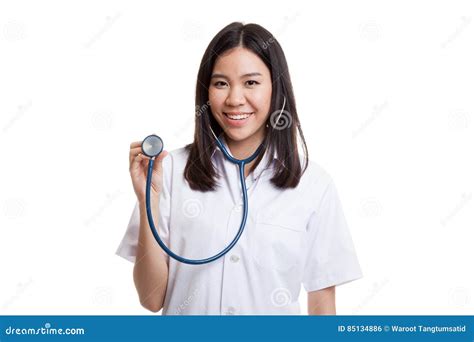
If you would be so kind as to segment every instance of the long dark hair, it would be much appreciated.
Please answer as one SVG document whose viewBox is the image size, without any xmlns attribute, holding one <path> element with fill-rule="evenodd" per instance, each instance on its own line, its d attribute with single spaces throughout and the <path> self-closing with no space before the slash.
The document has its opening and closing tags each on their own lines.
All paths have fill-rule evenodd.
<svg viewBox="0 0 474 342">
<path fill-rule="evenodd" d="M 211 41 L 202 58 L 197 78 L 195 105 L 196 111 L 194 141 L 185 147 L 190 152 L 185 169 L 184 176 L 193 190 L 208 191 L 216 189 L 216 181 L 219 176 L 211 160 L 212 154 L 216 147 L 215 139 L 211 132 L 211 127 L 218 137 L 223 130 L 213 116 L 210 109 L 208 93 L 212 72 L 216 59 L 225 52 L 239 46 L 247 49 L 258 55 L 270 70 L 272 83 L 272 94 L 270 110 L 264 141 L 264 148 L 256 160 L 250 171 L 254 170 L 262 159 L 265 149 L 271 157 L 276 151 L 277 161 L 271 181 L 278 188 L 295 188 L 299 183 L 301 177 L 308 165 L 308 154 L 306 144 L 297 114 L 296 105 L 285 55 L 280 45 L 270 32 L 258 24 L 246 24 L 234 22 L 222 29 Z M 303 150 L 304 168 L 301 164 L 298 151 L 297 133 L 299 133 Z"/>
</svg>

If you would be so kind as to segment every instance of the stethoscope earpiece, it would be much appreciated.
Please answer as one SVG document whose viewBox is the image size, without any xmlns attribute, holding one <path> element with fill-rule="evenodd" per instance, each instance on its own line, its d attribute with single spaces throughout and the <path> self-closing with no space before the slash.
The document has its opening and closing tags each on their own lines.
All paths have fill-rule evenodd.
<svg viewBox="0 0 474 342">
<path fill-rule="evenodd" d="M 163 149 L 163 142 L 161 138 L 158 136 L 153 134 L 148 136 L 143 140 L 141 147 L 143 154 L 151 158 L 158 156 L 162 151 Z"/>
</svg>

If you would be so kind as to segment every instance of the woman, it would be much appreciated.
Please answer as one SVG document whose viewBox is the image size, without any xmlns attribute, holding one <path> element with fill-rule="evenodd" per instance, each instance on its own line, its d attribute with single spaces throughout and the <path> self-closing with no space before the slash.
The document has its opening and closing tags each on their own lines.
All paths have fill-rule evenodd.
<svg viewBox="0 0 474 342">
<path fill-rule="evenodd" d="M 244 174 L 248 192 L 249 214 L 244 232 L 233 249 L 222 258 L 205 265 L 187 265 L 168 257 L 155 241 L 148 224 L 145 208 L 145 188 L 148 158 L 141 154 L 140 141 L 130 144 L 130 172 L 137 202 L 126 233 L 116 253 L 135 263 L 134 280 L 141 304 L 155 313 L 163 308 L 163 314 L 300 314 L 298 298 L 302 283 L 308 294 L 308 314 L 335 314 L 335 286 L 357 279 L 362 275 L 334 184 L 328 174 L 316 164 L 308 161 L 305 141 L 298 117 L 286 59 L 279 43 L 265 28 L 255 24 L 232 23 L 223 29 L 213 38 L 203 56 L 197 78 L 195 132 L 193 144 L 169 153 L 165 151 L 156 159 L 151 194 L 154 220 L 160 235 L 167 246 L 177 254 L 190 259 L 201 259 L 217 254 L 234 238 L 242 217 L 242 200 L 238 166 L 228 161 L 215 143 L 215 135 L 221 138 L 231 155 L 238 159 L 248 158 L 263 143 L 260 155 L 244 168 Z M 298 134 L 301 142 L 303 154 L 298 153 Z"/>
</svg>

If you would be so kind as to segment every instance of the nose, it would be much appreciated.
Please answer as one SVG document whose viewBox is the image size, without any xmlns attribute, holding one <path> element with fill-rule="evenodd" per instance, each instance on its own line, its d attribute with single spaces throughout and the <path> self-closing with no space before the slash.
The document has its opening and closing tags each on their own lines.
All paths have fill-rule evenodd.
<svg viewBox="0 0 474 342">
<path fill-rule="evenodd" d="M 245 104 L 245 97 L 242 90 L 237 87 L 233 87 L 235 88 L 231 88 L 229 93 L 226 99 L 225 104 L 230 107 L 234 107 L 239 106 Z"/>
</svg>

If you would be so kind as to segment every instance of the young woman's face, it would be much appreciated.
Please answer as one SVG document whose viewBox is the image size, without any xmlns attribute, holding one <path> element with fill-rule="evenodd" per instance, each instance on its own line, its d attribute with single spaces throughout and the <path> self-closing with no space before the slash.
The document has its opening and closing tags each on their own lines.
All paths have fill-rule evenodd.
<svg viewBox="0 0 474 342">
<path fill-rule="evenodd" d="M 223 129 L 227 137 L 234 141 L 243 142 L 247 141 L 260 143 L 263 139 L 265 130 L 265 123 L 269 114 L 272 90 L 272 85 L 270 71 L 264 63 L 256 54 L 245 48 L 237 47 L 218 57 L 214 66 L 209 87 L 209 98 L 211 110 L 214 117 Z"/>
</svg>

